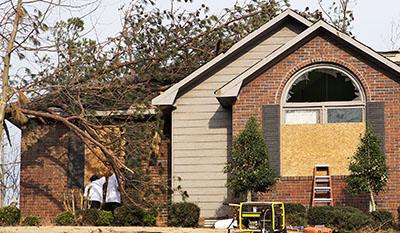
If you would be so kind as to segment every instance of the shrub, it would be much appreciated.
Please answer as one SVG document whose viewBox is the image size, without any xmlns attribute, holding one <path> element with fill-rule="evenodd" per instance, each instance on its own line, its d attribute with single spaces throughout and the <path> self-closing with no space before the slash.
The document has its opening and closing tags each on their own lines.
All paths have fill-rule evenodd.
<svg viewBox="0 0 400 233">
<path fill-rule="evenodd" d="M 55 219 L 55 222 L 57 226 L 63 226 L 72 225 L 74 222 L 74 217 L 71 211 L 66 211 L 57 215 Z"/>
<path fill-rule="evenodd" d="M 172 204 L 169 210 L 168 219 L 168 225 L 171 226 L 192 227 L 197 227 L 198 225 L 199 218 L 200 214 L 200 209 L 196 204 L 192 203 L 184 202 L 180 202 L 182 203 L 176 203 Z"/>
<path fill-rule="evenodd" d="M 355 208 L 351 207 L 341 206 L 337 206 L 339 207 L 335 207 L 333 212 L 332 213 L 332 219 L 330 224 L 334 227 L 336 227 L 339 229 L 347 231 L 351 231 L 360 230 L 360 229 L 370 225 L 372 221 L 371 221 L 370 217 L 359 210 Z"/>
<path fill-rule="evenodd" d="M 311 207 L 308 212 L 307 216 L 307 220 L 310 225 L 324 225 L 328 227 L 337 228 L 340 230 L 351 231 L 358 230 L 371 224 L 371 218 L 357 209 L 352 207 L 344 206 L 334 206 L 336 207 L 328 206 L 320 206 L 316 207 Z"/>
<path fill-rule="evenodd" d="M 108 226 L 112 223 L 114 218 L 111 211 L 107 211 L 101 210 L 100 212 L 99 210 L 98 218 L 96 222 L 96 225 L 99 226 Z"/>
<path fill-rule="evenodd" d="M 28 215 L 30 216 L 26 216 L 22 222 L 23 225 L 26 226 L 39 226 L 40 222 L 39 218 L 38 216 Z"/>
<path fill-rule="evenodd" d="M 373 221 L 372 226 L 374 229 L 378 229 L 387 230 L 391 228 L 392 228 L 394 219 L 392 213 L 387 211 L 374 211 L 369 213 Z"/>
<path fill-rule="evenodd" d="M 2 225 L 12 225 L 12 226 L 16 225 L 20 223 L 21 215 L 21 210 L 18 208 L 14 206 L 7 206 L 0 209 L 0 214 Z"/>
<path fill-rule="evenodd" d="M 135 206 L 123 206 L 116 208 L 114 212 L 115 221 L 115 225 L 120 226 L 138 226 L 143 225 L 144 213 L 143 209 L 139 207 Z"/>
<path fill-rule="evenodd" d="M 307 213 L 307 221 L 309 225 L 327 225 L 328 221 L 328 219 L 326 215 L 331 211 L 333 211 L 333 207 L 331 206 L 320 206 L 316 207 L 310 207 Z"/>
<path fill-rule="evenodd" d="M 99 217 L 99 210 L 95 209 L 86 209 L 82 210 L 78 210 L 76 211 L 75 222 L 78 225 L 88 225 L 92 226 L 96 225 L 96 223 Z"/>
<path fill-rule="evenodd" d="M 397 210 L 398 216 L 397 214 L 398 218 L 398 222 L 400 222 L 400 207 L 398 207 Z"/>
<path fill-rule="evenodd" d="M 147 226 L 154 226 L 156 225 L 156 221 L 157 219 L 158 213 L 154 211 L 145 211 L 144 218 L 144 225 Z"/>
<path fill-rule="evenodd" d="M 306 209 L 303 205 L 299 204 L 292 203 L 288 203 L 284 205 L 286 206 L 285 207 L 286 225 L 299 226 L 305 226 L 306 224 Z"/>
</svg>

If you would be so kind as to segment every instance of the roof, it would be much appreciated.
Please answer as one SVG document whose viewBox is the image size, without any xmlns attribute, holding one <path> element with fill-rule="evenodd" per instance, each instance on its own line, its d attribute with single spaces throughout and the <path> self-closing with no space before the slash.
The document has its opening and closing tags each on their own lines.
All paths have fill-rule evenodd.
<svg viewBox="0 0 400 233">
<path fill-rule="evenodd" d="M 153 105 L 173 105 L 178 94 L 180 90 L 184 89 L 184 88 L 192 83 L 202 77 L 205 73 L 221 64 L 226 61 L 233 56 L 239 51 L 255 41 L 262 35 L 274 29 L 275 26 L 284 20 L 289 18 L 293 19 L 302 24 L 308 27 L 312 25 L 312 23 L 296 13 L 289 9 L 271 20 L 235 44 L 227 51 L 217 56 L 207 63 L 173 86 L 163 93 L 153 99 L 152 102 Z"/>
<path fill-rule="evenodd" d="M 173 105 L 179 92 L 211 70 L 229 59 L 238 51 L 255 41 L 261 35 L 266 32 L 273 30 L 273 28 L 287 18 L 292 18 L 306 26 L 307 29 L 250 67 L 245 71 L 230 80 L 214 92 L 216 97 L 222 105 L 230 105 L 235 101 L 243 84 L 273 64 L 286 56 L 294 50 L 314 37 L 322 31 L 327 32 L 342 42 L 357 50 L 362 54 L 385 67 L 396 74 L 400 74 L 400 66 L 393 61 L 351 37 L 325 22 L 321 20 L 313 24 L 293 11 L 289 9 L 262 26 L 257 30 L 247 36 L 233 46 L 226 52 L 216 57 L 176 84 L 163 93 L 152 100 L 152 105 Z"/>
<path fill-rule="evenodd" d="M 220 99 L 223 98 L 228 98 L 237 97 L 244 81 L 252 77 L 260 71 L 264 69 L 278 60 L 285 56 L 300 45 L 304 43 L 317 34 L 322 30 L 330 33 L 341 40 L 345 43 L 350 45 L 354 48 L 395 72 L 400 73 L 400 67 L 390 60 L 342 32 L 332 26 L 321 20 L 316 23 L 282 46 L 253 66 L 249 68 L 249 69 L 225 84 L 220 88 L 215 91 L 216 97 Z"/>
<path fill-rule="evenodd" d="M 395 50 L 393 51 L 383 51 L 377 52 L 380 54 L 386 57 L 394 62 L 398 65 L 400 66 L 400 50 Z"/>
</svg>

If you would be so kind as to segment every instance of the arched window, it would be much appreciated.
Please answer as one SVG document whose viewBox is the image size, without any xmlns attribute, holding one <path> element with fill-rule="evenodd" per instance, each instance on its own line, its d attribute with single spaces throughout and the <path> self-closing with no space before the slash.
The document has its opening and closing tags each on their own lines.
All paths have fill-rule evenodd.
<svg viewBox="0 0 400 233">
<path fill-rule="evenodd" d="M 283 124 L 300 124 L 331 123 L 360 122 L 365 121 L 365 94 L 358 80 L 349 72 L 338 66 L 327 64 L 318 64 L 306 68 L 297 73 L 289 82 L 285 88 L 283 94 L 282 103 L 283 119 L 282 117 Z"/>
</svg>

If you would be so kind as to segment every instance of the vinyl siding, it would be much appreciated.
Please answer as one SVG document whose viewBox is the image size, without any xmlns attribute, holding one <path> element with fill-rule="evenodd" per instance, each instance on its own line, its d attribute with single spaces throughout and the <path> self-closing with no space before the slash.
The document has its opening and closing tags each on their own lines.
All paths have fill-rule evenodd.
<svg viewBox="0 0 400 233">
<path fill-rule="evenodd" d="M 287 22 L 286 26 L 278 28 L 274 32 L 264 36 L 251 48 L 245 49 L 222 68 L 207 77 L 200 83 L 177 98 L 175 108 L 172 114 L 172 157 L 173 187 L 180 185 L 189 195 L 188 201 L 198 204 L 201 209 L 201 217 L 210 217 L 223 216 L 225 207 L 221 205 L 228 200 L 228 192 L 225 186 L 227 179 L 227 175 L 222 173 L 228 157 L 228 149 L 231 144 L 232 121 L 231 110 L 222 108 L 214 95 L 214 91 L 250 67 L 301 32 L 303 28 L 295 23 Z M 180 194 L 176 193 L 173 201 L 182 201 Z"/>
</svg>

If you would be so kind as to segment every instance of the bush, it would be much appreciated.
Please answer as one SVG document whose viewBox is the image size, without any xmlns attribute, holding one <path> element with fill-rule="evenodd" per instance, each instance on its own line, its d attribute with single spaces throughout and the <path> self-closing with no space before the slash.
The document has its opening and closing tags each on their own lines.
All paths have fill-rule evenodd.
<svg viewBox="0 0 400 233">
<path fill-rule="evenodd" d="M 0 214 L 2 225 L 9 225 L 13 226 L 18 224 L 20 223 L 21 215 L 21 210 L 18 208 L 14 206 L 7 206 L 0 209 Z"/>
<path fill-rule="evenodd" d="M 171 226 L 192 227 L 197 227 L 198 225 L 199 218 L 200 214 L 200 209 L 196 204 L 192 203 L 184 202 L 180 202 L 182 203 L 176 203 L 172 204 L 169 210 L 168 219 L 168 225 Z"/>
<path fill-rule="evenodd" d="M 286 225 L 299 226 L 305 226 L 306 224 L 306 209 L 302 204 L 288 203 L 286 204 L 285 205 L 285 209 Z"/>
<path fill-rule="evenodd" d="M 392 213 L 387 211 L 374 211 L 370 213 L 369 213 L 373 221 L 372 226 L 374 229 L 378 229 L 387 230 L 391 228 L 392 228 L 394 219 Z"/>
<path fill-rule="evenodd" d="M 339 230 L 352 231 L 358 230 L 364 227 L 369 226 L 372 222 L 370 217 L 363 213 L 359 210 L 355 208 L 346 206 L 334 206 L 336 207 L 328 206 L 320 206 L 316 207 L 311 207 L 308 212 L 307 217 L 308 224 L 313 225 L 324 225 L 328 227 L 334 228 L 338 228 Z"/>
<path fill-rule="evenodd" d="M 112 223 L 114 218 L 111 211 L 107 211 L 101 210 L 99 213 L 98 218 L 96 222 L 96 225 L 99 226 L 108 226 Z"/>
<path fill-rule="evenodd" d="M 71 211 L 66 211 L 57 215 L 55 219 L 55 222 L 57 226 L 63 226 L 72 225 L 74 222 L 74 217 Z"/>
<path fill-rule="evenodd" d="M 96 225 L 96 223 L 99 217 L 99 210 L 95 209 L 86 209 L 82 210 L 78 210 L 76 211 L 75 222 L 78 225 L 87 225 L 92 226 Z"/>
<path fill-rule="evenodd" d="M 144 216 L 144 212 L 142 208 L 135 206 L 123 206 L 116 208 L 114 212 L 115 221 L 115 225 L 120 226 L 138 226 L 143 225 Z"/>
<path fill-rule="evenodd" d="M 144 215 L 144 225 L 147 226 L 155 226 L 156 224 L 158 213 L 154 211 L 146 211 Z"/>
<path fill-rule="evenodd" d="M 40 221 L 38 216 L 29 215 L 31 216 L 26 216 L 22 222 L 23 225 L 26 226 L 39 226 L 40 222 Z"/>
<path fill-rule="evenodd" d="M 332 211 L 333 211 L 333 207 L 331 206 L 320 206 L 316 207 L 310 207 L 307 213 L 307 221 L 309 225 L 327 225 L 328 221 L 329 223 L 328 219 L 327 214 Z"/>
</svg>

